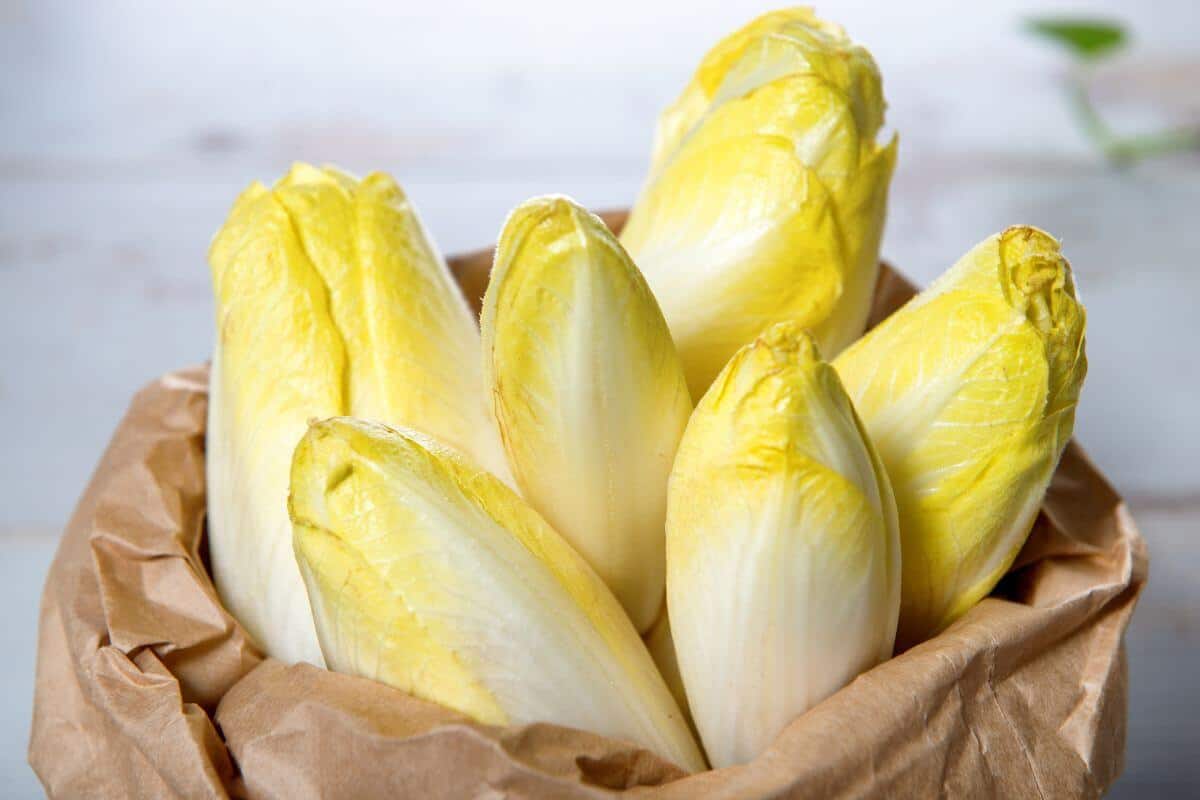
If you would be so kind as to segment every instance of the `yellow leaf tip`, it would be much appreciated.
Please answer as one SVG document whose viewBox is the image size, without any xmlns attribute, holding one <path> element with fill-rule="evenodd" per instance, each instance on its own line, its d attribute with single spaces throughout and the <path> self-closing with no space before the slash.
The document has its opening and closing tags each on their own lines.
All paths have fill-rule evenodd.
<svg viewBox="0 0 1200 800">
<path fill-rule="evenodd" d="M 800 321 L 786 320 L 774 324 L 764 330 L 755 340 L 755 346 L 766 348 L 781 357 L 800 363 L 814 362 L 822 360 L 819 348 L 808 329 Z"/>
<path fill-rule="evenodd" d="M 1010 301 L 1022 309 L 1039 329 L 1045 330 L 1064 321 L 1077 317 L 1081 309 L 1075 297 L 1075 288 L 1070 264 L 1062 254 L 1060 242 L 1050 234 L 1033 226 L 1010 226 L 998 235 L 1000 280 L 1010 295 Z"/>
</svg>

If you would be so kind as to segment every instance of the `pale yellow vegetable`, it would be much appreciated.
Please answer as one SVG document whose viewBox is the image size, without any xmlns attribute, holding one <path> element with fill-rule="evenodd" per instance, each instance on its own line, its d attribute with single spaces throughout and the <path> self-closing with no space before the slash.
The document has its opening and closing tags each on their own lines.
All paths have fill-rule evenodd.
<svg viewBox="0 0 1200 800">
<path fill-rule="evenodd" d="M 775 321 L 798 320 L 810 329 L 824 353 L 833 356 L 863 332 L 878 271 L 878 253 L 896 150 L 895 139 L 885 146 L 875 143 L 885 108 L 877 66 L 868 52 L 851 41 L 840 27 L 817 19 L 809 8 L 769 12 L 719 43 L 704 58 L 690 85 L 659 121 L 650 175 L 620 237 L 658 297 L 683 359 L 692 395 L 698 398 L 734 351 Z"/>
<path fill-rule="evenodd" d="M 1076 403 L 1086 372 L 1084 307 L 1076 300 L 1072 273 L 1056 239 L 1032 227 L 1012 227 L 976 246 L 927 289 L 848 349 L 834 363 L 889 472 L 899 508 L 904 568 L 899 644 L 909 647 L 942 630 L 992 590 L 1026 540 L 1046 488 L 1073 427 Z"/>
<path fill-rule="evenodd" d="M 713 767 L 747 762 L 761 753 L 790 721 L 893 653 L 900 592 L 899 538 L 894 501 L 884 469 L 832 367 L 820 359 L 816 347 L 797 322 L 778 323 L 735 354 L 697 406 L 680 446 L 670 482 L 667 531 L 668 605 L 671 630 L 691 712 Z"/>
<path fill-rule="evenodd" d="M 541 197 L 522 204 L 511 213 L 501 235 L 482 313 L 484 373 L 511 468 L 525 498 L 577 549 L 614 592 L 639 630 L 648 631 L 663 604 L 665 575 L 664 532 L 667 480 L 676 448 L 692 407 L 679 357 L 658 306 L 639 271 L 601 220 L 565 197 Z"/>
<path fill-rule="evenodd" d="M 691 718 L 690 711 L 671 631 L 669 618 L 665 604 L 657 620 L 643 638 L 654 661 L 690 727 L 695 730 L 694 722 Z"/>
<path fill-rule="evenodd" d="M 466 451 L 485 466 L 505 474 L 503 451 L 486 413 L 478 356 L 479 338 L 470 311 L 406 197 L 391 178 L 377 173 L 359 181 L 334 169 L 298 165 L 272 189 L 255 182 L 238 199 L 209 252 L 217 311 L 207 438 L 208 537 L 215 582 L 225 605 L 269 654 L 286 661 L 322 662 L 308 603 L 291 550 L 291 528 L 285 508 L 291 455 L 310 418 L 348 413 L 414 426 Z"/>
<path fill-rule="evenodd" d="M 693 772 L 705 766 L 681 714 L 638 635 L 610 591 L 576 552 L 534 511 L 500 481 L 450 449 L 416 433 L 349 418 L 334 418 L 313 425 L 297 447 L 292 471 L 291 500 L 295 552 L 308 589 L 324 656 L 332 669 L 381 681 L 418 697 L 452 707 L 484 723 L 502 725 L 551 721 L 634 742 Z"/>
</svg>

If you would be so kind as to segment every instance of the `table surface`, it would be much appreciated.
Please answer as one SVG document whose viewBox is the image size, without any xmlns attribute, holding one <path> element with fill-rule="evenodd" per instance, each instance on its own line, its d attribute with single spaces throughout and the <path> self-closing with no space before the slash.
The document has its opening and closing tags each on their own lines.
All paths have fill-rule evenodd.
<svg viewBox="0 0 1200 800">
<path fill-rule="evenodd" d="M 41 793 L 25 762 L 38 594 L 61 527 L 133 390 L 163 371 L 204 360 L 209 352 L 212 310 L 205 250 L 237 192 L 253 179 L 272 180 L 295 159 L 336 163 L 354 171 L 388 170 L 402 182 L 446 252 L 479 247 L 492 240 L 509 208 L 531 195 L 561 191 L 594 208 L 628 205 L 645 169 L 654 117 L 683 84 L 704 48 L 765 6 L 755 3 L 614 0 L 585 7 L 545 0 L 511 0 L 483 13 L 462 0 L 425 4 L 343 3 L 338 15 L 322 17 L 305 2 L 81 3 L 3 1 L 0 12 L 0 416 L 8 425 L 0 463 L 0 604 L 0 650 L 0 783 L 10 797 Z M 1062 99 L 1063 58 L 1021 32 L 1020 21 L 1034 4 L 1002 0 L 978 9 L 949 0 L 852 1 L 825 8 L 874 51 L 885 77 L 890 124 L 902 137 L 884 253 L 923 284 L 974 243 L 1011 223 L 1031 222 L 1061 237 L 1089 309 L 1089 378 L 1078 412 L 1077 435 L 1128 500 L 1151 548 L 1152 578 L 1129 635 L 1132 682 L 1127 769 L 1113 796 L 1175 793 L 1200 784 L 1200 425 L 1197 421 L 1200 272 L 1200 156 L 1176 156 L 1118 170 L 1104 163 L 1081 137 Z M 1132 130 L 1200 120 L 1200 13 L 1193 0 L 1057 3 L 1056 12 L 1083 9 L 1122 17 L 1137 33 L 1129 51 L 1091 76 L 1095 98 L 1119 126 Z"/>
</svg>

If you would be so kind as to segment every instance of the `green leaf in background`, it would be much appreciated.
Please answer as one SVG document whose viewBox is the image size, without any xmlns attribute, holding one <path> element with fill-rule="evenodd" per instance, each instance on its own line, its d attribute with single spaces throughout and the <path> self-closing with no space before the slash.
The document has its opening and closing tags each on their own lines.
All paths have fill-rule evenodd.
<svg viewBox="0 0 1200 800">
<path fill-rule="evenodd" d="M 1066 79 L 1065 86 L 1067 98 L 1082 130 L 1088 137 L 1113 164 L 1127 164 L 1149 157 L 1185 151 L 1200 152 L 1200 128 L 1192 127 L 1122 136 L 1112 130 L 1090 99 L 1086 83 L 1087 65 L 1111 54 L 1122 47 L 1128 39 L 1127 29 L 1120 21 L 1069 17 L 1036 17 L 1025 20 L 1024 26 L 1027 31 L 1053 42 L 1069 51 L 1078 62 Z"/>
<path fill-rule="evenodd" d="M 1028 20 L 1026 27 L 1039 36 L 1043 36 L 1069 50 L 1079 59 L 1092 60 L 1111 53 L 1126 43 L 1126 28 L 1120 23 L 1111 20 L 1062 17 L 1039 17 Z"/>
<path fill-rule="evenodd" d="M 1079 18 L 1055 18 L 1043 17 L 1027 20 L 1027 30 L 1053 41 L 1066 48 L 1076 57 L 1086 60 L 1093 60 L 1106 55 L 1120 48 L 1127 40 L 1126 28 L 1118 22 L 1106 20 Z"/>
</svg>

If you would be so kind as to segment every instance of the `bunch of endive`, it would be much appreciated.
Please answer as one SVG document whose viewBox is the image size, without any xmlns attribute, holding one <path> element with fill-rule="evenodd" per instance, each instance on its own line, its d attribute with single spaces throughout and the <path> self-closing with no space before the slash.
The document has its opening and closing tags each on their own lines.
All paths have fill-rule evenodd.
<svg viewBox="0 0 1200 800">
<path fill-rule="evenodd" d="M 883 106 L 874 62 L 837 28 L 799 10 L 769 14 L 718 45 L 660 125 L 651 175 L 620 242 L 599 219 L 564 197 L 535 198 L 513 210 L 501 233 L 479 328 L 413 208 L 392 179 L 298 166 L 272 189 L 255 184 L 240 197 L 210 252 L 218 313 L 208 437 L 210 555 L 224 603 L 270 655 L 373 678 L 493 725 L 549 721 L 634 741 L 691 771 L 706 766 L 685 717 L 688 705 L 709 761 L 717 767 L 752 759 L 796 716 L 894 652 L 938 632 L 991 590 L 1022 545 L 1071 428 L 1085 369 L 1082 310 L 1056 241 L 1033 228 L 1013 228 L 982 242 L 920 296 L 836 357 L 863 332 L 895 146 L 874 144 Z"/>
<path fill-rule="evenodd" d="M 387 176 L 373 175 L 360 182 L 336 170 L 298 165 L 272 189 L 256 183 L 240 196 L 209 251 L 217 313 L 207 438 L 208 526 L 213 574 L 225 604 L 268 652 L 282 659 L 324 664 L 292 548 L 292 527 L 286 508 L 289 470 L 296 444 L 311 418 L 350 414 L 396 425 L 412 424 L 469 454 L 485 468 L 506 476 L 500 440 L 488 420 L 478 359 L 479 333 L 466 303 L 401 189 Z"/>
</svg>

